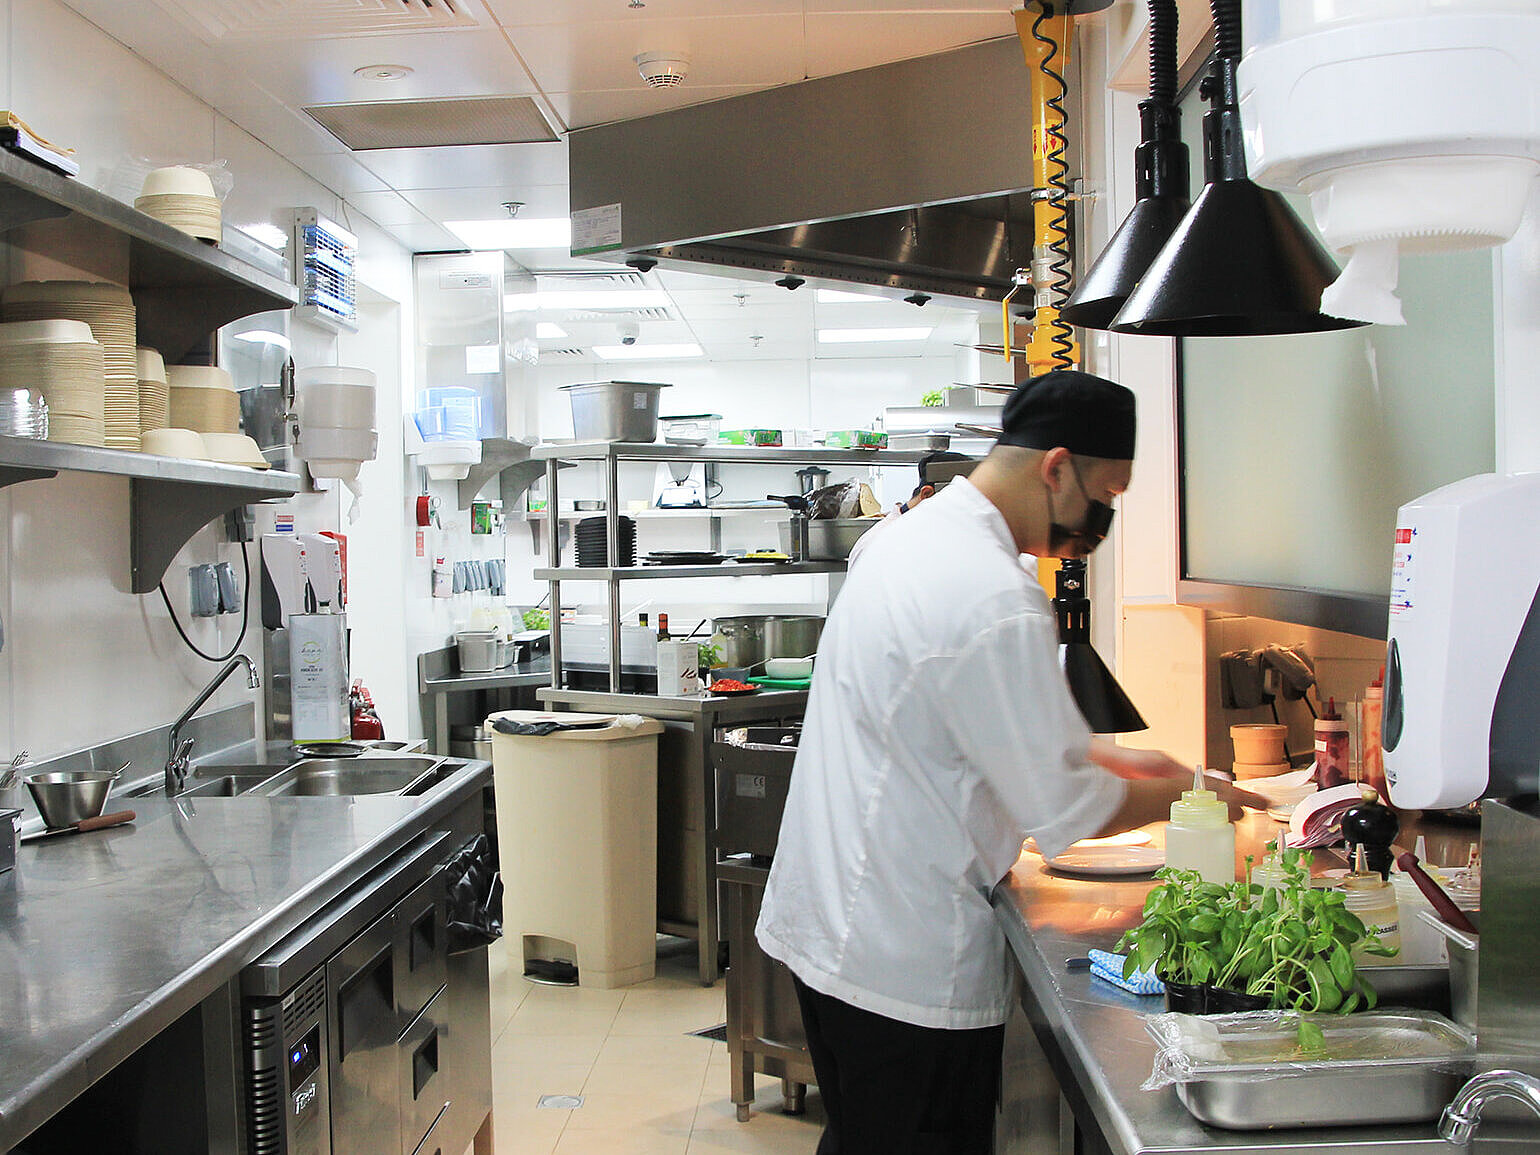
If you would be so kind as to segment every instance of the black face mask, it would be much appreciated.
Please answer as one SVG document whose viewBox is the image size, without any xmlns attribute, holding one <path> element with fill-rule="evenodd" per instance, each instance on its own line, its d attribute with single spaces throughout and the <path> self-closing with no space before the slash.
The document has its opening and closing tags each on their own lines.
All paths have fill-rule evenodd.
<svg viewBox="0 0 1540 1155">
<path fill-rule="evenodd" d="M 1077 485 L 1087 502 L 1087 509 L 1079 528 L 1071 528 L 1053 520 L 1052 493 L 1048 495 L 1050 520 L 1049 531 L 1049 553 L 1056 556 L 1065 546 L 1073 547 L 1075 557 L 1087 556 L 1099 546 L 1105 538 L 1113 521 L 1115 510 L 1108 504 L 1089 497 L 1072 457 L 1070 463 Z"/>
</svg>

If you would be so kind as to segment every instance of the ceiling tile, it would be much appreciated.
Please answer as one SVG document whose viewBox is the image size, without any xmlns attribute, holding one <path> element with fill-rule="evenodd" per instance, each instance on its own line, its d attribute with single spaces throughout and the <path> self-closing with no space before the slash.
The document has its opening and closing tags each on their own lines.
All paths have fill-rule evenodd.
<svg viewBox="0 0 1540 1155">
<path fill-rule="evenodd" d="M 292 155 L 288 158 L 299 168 L 332 190 L 345 197 L 355 193 L 388 191 L 389 187 L 386 183 L 359 163 L 351 154 L 345 152 L 316 155 Z"/>
<path fill-rule="evenodd" d="M 489 145 L 443 148 L 378 150 L 355 153 L 356 160 L 396 189 L 450 189 L 470 186 L 487 187 L 503 184 L 514 190 L 523 185 L 565 184 L 567 180 L 566 142 L 546 144 Z"/>
<path fill-rule="evenodd" d="M 399 194 L 393 191 L 356 193 L 346 198 L 349 203 L 380 226 L 385 227 L 399 225 L 428 224 L 433 222 Z"/>
<path fill-rule="evenodd" d="M 573 129 L 612 123 L 757 91 L 755 86 L 698 86 L 692 82 L 668 89 L 649 89 L 638 79 L 633 89 L 556 93 L 549 94 L 549 100 L 563 123 Z"/>
<path fill-rule="evenodd" d="M 500 23 L 509 28 L 551 24 L 590 25 L 605 22 L 621 23 L 635 27 L 645 27 L 671 21 L 702 18 L 720 18 L 724 16 L 722 0 L 647 0 L 643 8 L 630 8 L 627 0 L 562 0 L 559 4 L 545 0 L 487 0 L 487 7 Z M 806 0 L 732 0 L 731 19 L 766 15 L 801 15 Z"/>
<path fill-rule="evenodd" d="M 564 184 L 541 185 L 523 184 L 513 189 L 503 183 L 479 187 L 427 190 L 401 190 L 403 195 L 425 215 L 437 221 L 502 219 L 507 215 L 502 203 L 510 200 L 523 201 L 523 206 L 519 211 L 519 219 L 565 217 L 569 214 L 568 189 Z"/>
<path fill-rule="evenodd" d="M 855 70 L 934 53 L 985 40 L 1015 35 L 1014 21 L 1009 14 L 952 14 L 926 13 L 900 15 L 866 14 L 809 15 L 807 20 L 808 70 L 816 76 Z"/>
</svg>

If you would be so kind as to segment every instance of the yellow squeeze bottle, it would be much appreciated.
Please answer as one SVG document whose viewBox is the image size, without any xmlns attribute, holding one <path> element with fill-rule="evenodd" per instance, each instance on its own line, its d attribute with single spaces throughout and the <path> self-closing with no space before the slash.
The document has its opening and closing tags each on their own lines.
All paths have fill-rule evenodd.
<svg viewBox="0 0 1540 1155">
<path fill-rule="evenodd" d="M 1235 880 L 1235 830 L 1229 819 L 1229 807 L 1218 798 L 1217 793 L 1206 788 L 1203 765 L 1195 767 L 1193 789 L 1186 791 L 1170 807 L 1170 822 L 1166 831 L 1166 865 L 1173 868 L 1197 871 L 1205 881 L 1224 885 Z"/>
</svg>

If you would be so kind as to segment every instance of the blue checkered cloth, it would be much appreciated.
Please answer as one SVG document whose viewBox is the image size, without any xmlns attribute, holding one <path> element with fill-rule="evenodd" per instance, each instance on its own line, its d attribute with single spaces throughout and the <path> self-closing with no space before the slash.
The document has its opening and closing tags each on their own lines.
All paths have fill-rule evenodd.
<svg viewBox="0 0 1540 1155">
<path fill-rule="evenodd" d="M 1138 995 L 1160 995 L 1165 993 L 1164 985 L 1150 970 L 1138 971 L 1126 979 L 1123 973 L 1125 956 L 1094 949 L 1087 952 L 1092 964 L 1091 969 L 1092 974 L 1125 990 Z"/>
</svg>

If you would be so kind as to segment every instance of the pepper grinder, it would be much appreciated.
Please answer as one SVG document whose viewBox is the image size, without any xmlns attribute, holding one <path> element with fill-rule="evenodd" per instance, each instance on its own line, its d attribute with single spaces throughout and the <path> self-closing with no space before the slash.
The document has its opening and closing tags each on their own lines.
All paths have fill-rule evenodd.
<svg viewBox="0 0 1540 1155">
<path fill-rule="evenodd" d="M 1361 789 L 1362 801 L 1344 812 L 1341 819 L 1341 829 L 1351 856 L 1361 847 L 1368 868 L 1388 880 L 1391 864 L 1394 859 L 1391 847 L 1399 831 L 1399 820 L 1394 812 L 1380 802 L 1378 792 L 1371 787 L 1366 786 Z"/>
</svg>

